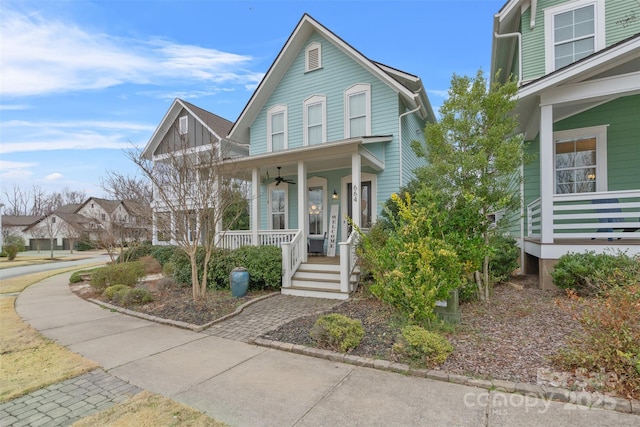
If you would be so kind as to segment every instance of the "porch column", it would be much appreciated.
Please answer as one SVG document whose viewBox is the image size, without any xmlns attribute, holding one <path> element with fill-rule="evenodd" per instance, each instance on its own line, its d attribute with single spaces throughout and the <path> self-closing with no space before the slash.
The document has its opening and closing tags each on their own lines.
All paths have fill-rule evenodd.
<svg viewBox="0 0 640 427">
<path fill-rule="evenodd" d="M 259 172 L 258 168 L 253 168 L 252 171 L 251 211 L 251 221 L 252 243 L 255 246 L 259 246 L 259 232 L 260 216 L 260 181 Z"/>
<path fill-rule="evenodd" d="M 352 204 L 352 218 L 354 225 L 361 228 L 361 204 L 360 200 L 361 194 L 361 157 L 359 153 L 352 153 L 352 194 L 350 195 Z M 346 237 L 342 239 L 346 240 Z"/>
<path fill-rule="evenodd" d="M 553 105 L 541 105 L 540 138 L 540 199 L 541 203 L 540 207 L 541 211 L 541 243 L 553 243 L 553 205 L 554 183 L 554 151 L 553 128 Z"/>
<path fill-rule="evenodd" d="M 214 216 L 215 220 L 214 241 L 214 246 L 219 247 L 221 243 L 223 236 L 223 220 L 221 212 L 220 205 L 219 201 L 221 193 L 220 180 L 220 176 L 216 173 L 214 184 L 214 193 L 218 196 L 214 202 Z"/>
<path fill-rule="evenodd" d="M 307 180 L 306 166 L 304 161 L 298 161 L 297 169 L 298 175 L 297 182 L 298 180 L 298 188 L 297 186 L 298 194 L 298 228 L 302 233 L 302 237 L 306 243 L 308 235 L 308 225 Z M 307 262 L 307 251 L 303 250 L 303 262 Z"/>
</svg>

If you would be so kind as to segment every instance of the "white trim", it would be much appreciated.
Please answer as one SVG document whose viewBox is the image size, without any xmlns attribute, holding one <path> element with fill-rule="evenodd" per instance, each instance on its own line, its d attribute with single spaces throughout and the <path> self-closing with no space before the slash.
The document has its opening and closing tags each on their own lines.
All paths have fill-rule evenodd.
<svg viewBox="0 0 640 427">
<path fill-rule="evenodd" d="M 283 134 L 284 132 L 283 150 L 287 150 L 288 146 L 288 110 L 286 105 L 279 104 L 273 106 L 268 109 L 267 114 L 267 152 L 273 152 L 272 135 L 273 137 L 272 126 L 272 116 L 279 114 L 283 114 Z"/>
<path fill-rule="evenodd" d="M 347 237 L 348 225 L 346 220 L 348 211 L 348 199 L 351 195 L 347 194 L 346 188 L 347 184 L 352 183 L 352 175 L 348 175 L 341 178 L 340 195 L 340 201 L 341 205 L 340 210 L 342 212 L 341 219 L 341 237 L 342 241 L 346 241 Z M 360 177 L 360 183 L 370 181 L 371 183 L 371 223 L 374 224 L 377 220 L 377 208 L 378 204 L 377 195 L 377 175 L 363 172 Z"/>
<path fill-rule="evenodd" d="M 350 134 L 350 126 L 349 103 L 350 97 L 356 95 L 363 93 L 365 94 L 365 135 L 357 135 L 358 137 L 371 135 L 371 85 L 367 83 L 358 83 L 345 90 L 344 95 L 344 137 L 347 138 L 353 137 Z"/>
<path fill-rule="evenodd" d="M 318 42 L 311 42 L 305 49 L 305 72 L 308 72 L 320 69 L 322 68 L 322 45 Z M 318 57 L 317 58 L 317 65 L 311 69 L 310 65 L 310 59 L 309 61 L 311 51 L 315 51 L 313 50 L 317 50 Z"/>
<path fill-rule="evenodd" d="M 278 190 L 283 190 L 285 195 L 285 200 L 284 213 L 285 217 L 284 221 L 285 225 L 285 229 L 289 229 L 289 198 L 288 183 L 281 183 L 278 187 L 274 181 L 273 183 L 269 184 L 267 188 L 268 197 L 267 216 L 267 222 L 268 220 L 267 229 L 269 230 L 273 230 L 273 226 L 272 215 L 273 215 L 272 206 L 273 202 L 272 197 L 272 191 L 277 189 Z"/>
<path fill-rule="evenodd" d="M 328 232 L 327 228 L 328 220 L 328 211 L 330 207 L 328 203 L 328 193 L 327 178 L 315 176 L 308 179 L 306 185 L 308 193 L 310 187 L 322 187 L 322 226 L 323 232 Z M 309 236 L 317 236 L 311 233 L 310 228 L 308 231 Z M 307 215 L 307 220 L 308 222 L 309 215 Z"/>
<path fill-rule="evenodd" d="M 607 101 L 614 95 L 625 96 L 640 92 L 640 71 L 626 74 L 585 81 L 555 88 L 551 91 L 541 94 L 541 105 L 566 103 L 568 102 L 581 101 L 604 97 Z"/>
<path fill-rule="evenodd" d="M 179 118 L 179 134 L 182 135 L 186 135 L 188 132 L 188 115 L 184 115 L 180 117 Z"/>
<path fill-rule="evenodd" d="M 608 191 L 608 187 L 607 146 L 607 129 L 609 125 L 601 125 L 589 127 L 572 129 L 561 131 L 553 132 L 553 194 L 556 195 L 556 178 L 555 155 L 556 141 L 561 140 L 567 140 L 592 137 L 596 137 L 596 192 L 603 192 Z M 579 194 L 577 193 L 568 193 L 571 194 Z"/>
<path fill-rule="evenodd" d="M 324 95 L 313 95 L 303 101 L 303 145 L 305 146 L 309 145 L 308 130 L 309 123 L 308 122 L 308 107 L 319 104 L 321 104 L 321 124 L 322 128 L 321 143 L 325 143 L 327 140 L 327 129 L 326 96 Z"/>
<path fill-rule="evenodd" d="M 593 5 L 594 9 L 594 53 L 605 47 L 605 2 L 593 0 L 578 0 L 545 9 L 544 14 L 545 40 L 545 71 L 547 74 L 555 71 L 555 56 L 554 51 L 555 41 L 553 19 L 558 14 Z"/>
</svg>

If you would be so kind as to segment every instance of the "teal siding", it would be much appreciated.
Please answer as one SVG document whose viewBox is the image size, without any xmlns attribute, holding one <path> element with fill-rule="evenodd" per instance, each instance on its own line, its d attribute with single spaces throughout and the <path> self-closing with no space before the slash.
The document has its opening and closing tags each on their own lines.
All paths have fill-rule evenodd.
<svg viewBox="0 0 640 427">
<path fill-rule="evenodd" d="M 545 30 L 544 9 L 568 2 L 564 0 L 539 0 L 538 4 L 534 30 L 530 29 L 531 8 L 527 9 L 521 16 L 521 28 L 523 51 L 523 80 L 526 81 L 545 76 Z M 629 0 L 606 0 L 605 7 L 605 46 L 609 46 L 640 32 L 640 7 Z"/>
<path fill-rule="evenodd" d="M 418 158 L 411 147 L 411 142 L 415 140 L 422 142 L 424 141 L 424 133 L 423 133 L 426 122 L 419 117 L 416 113 L 412 114 L 409 114 L 402 118 L 402 146 L 403 160 L 402 185 L 406 185 L 411 180 L 415 177 L 415 169 L 426 164 L 425 158 Z M 405 111 L 400 112 L 404 113 Z"/>
<path fill-rule="evenodd" d="M 608 191 L 640 189 L 640 95 L 634 95 L 620 98 L 561 121 L 555 124 L 554 130 L 563 130 L 602 125 L 608 125 L 607 132 Z"/>
<path fill-rule="evenodd" d="M 372 126 L 372 135 L 382 135 L 397 134 L 397 94 L 390 88 L 336 47 L 316 33 L 309 38 L 309 43 L 316 41 L 322 43 L 322 69 L 305 73 L 305 51 L 301 50 L 259 114 L 251 127 L 251 155 L 265 153 L 267 149 L 267 139 L 266 126 L 267 110 L 274 105 L 283 104 L 288 106 L 288 148 L 294 148 L 303 146 L 303 101 L 312 95 L 325 95 L 327 104 L 327 141 L 334 141 L 344 139 L 344 91 L 353 85 L 359 83 L 367 83 L 371 84 Z"/>
</svg>

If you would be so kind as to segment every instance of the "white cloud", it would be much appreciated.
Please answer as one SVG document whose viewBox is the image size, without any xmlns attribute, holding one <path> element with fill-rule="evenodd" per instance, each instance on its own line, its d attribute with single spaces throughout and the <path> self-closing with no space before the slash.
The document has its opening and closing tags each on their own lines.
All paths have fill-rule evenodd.
<svg viewBox="0 0 640 427">
<path fill-rule="evenodd" d="M 63 178 L 63 175 L 60 173 L 53 173 L 44 177 L 45 180 L 48 181 L 53 181 L 58 180 Z"/>
<path fill-rule="evenodd" d="M 21 138 L 20 142 L 3 142 L 0 146 L 0 154 L 4 154 L 20 152 L 48 151 L 53 150 L 77 150 L 100 149 L 127 149 L 131 147 L 131 143 L 122 136 L 117 134 L 109 135 L 90 131 L 73 133 L 63 132 L 47 132 L 40 134 L 34 134 L 29 137 Z"/>
<path fill-rule="evenodd" d="M 27 179 L 33 176 L 33 172 L 29 169 L 37 166 L 37 163 L 29 162 L 17 162 L 4 160 L 0 159 L 0 169 L 1 171 L 0 176 L 4 182 L 9 180 L 16 181 Z"/>
<path fill-rule="evenodd" d="M 169 81 L 206 81 L 218 83 L 246 85 L 256 83 L 262 74 L 244 70 L 243 66 L 253 60 L 250 56 L 234 54 L 192 45 L 184 45 L 161 39 L 139 40 L 116 37 L 107 34 L 93 33 L 73 23 L 47 19 L 45 15 L 20 13 L 4 5 L 0 10 L 3 17 L 0 23 L 0 31 L 2 35 L 3 53 L 0 59 L 0 72 L 2 79 L 0 94 L 7 96 L 23 96 L 105 88 L 125 83 L 146 84 L 160 84 Z"/>
<path fill-rule="evenodd" d="M 28 105 L 24 104 L 0 104 L 0 111 L 8 111 L 25 110 L 30 108 Z"/>
<path fill-rule="evenodd" d="M 54 129 L 59 128 L 66 129 L 70 128 L 83 129 L 91 128 L 100 129 L 125 130 L 136 131 L 154 131 L 157 126 L 138 123 L 128 122 L 100 121 L 93 121 L 89 120 L 79 121 L 69 121 L 43 122 L 19 120 L 9 120 L 11 121 L 1 122 L 3 129 L 10 128 L 25 128 L 48 129 Z"/>
<path fill-rule="evenodd" d="M 448 91 L 449 90 L 433 89 L 428 89 L 427 92 L 429 95 L 433 95 L 433 96 L 446 99 L 449 96 Z"/>
</svg>

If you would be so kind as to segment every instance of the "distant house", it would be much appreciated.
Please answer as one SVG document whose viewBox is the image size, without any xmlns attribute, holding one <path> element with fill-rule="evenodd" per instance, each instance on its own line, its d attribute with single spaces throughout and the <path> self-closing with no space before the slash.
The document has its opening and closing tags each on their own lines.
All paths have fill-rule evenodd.
<svg viewBox="0 0 640 427">
<path fill-rule="evenodd" d="M 311 17 L 304 14 L 235 123 L 229 122 L 182 100 L 175 100 L 142 154 L 149 159 L 160 161 L 171 140 L 189 131 L 189 140 L 195 147 L 212 140 L 227 147 L 233 154 L 231 162 L 251 179 L 251 228 L 246 231 L 224 231 L 220 237 L 220 245 L 229 249 L 244 245 L 279 245 L 283 252 L 283 294 L 345 299 L 353 288 L 355 233 L 350 233 L 348 218 L 365 230 L 377 220 L 383 202 L 413 177 L 413 170 L 422 163 L 409 146 L 412 140 L 422 138 L 421 133 L 426 123 L 436 121 L 420 77 L 371 60 Z M 318 266 L 307 251 L 338 256 L 339 266 Z M 155 229 L 153 242 L 167 241 L 166 232 Z M 162 206 L 155 206 L 156 214 L 162 214 Z"/>
<path fill-rule="evenodd" d="M 43 216 L 18 215 L 20 216 L 12 215 L 2 215 L 1 222 L 2 220 L 2 226 L 3 242 L 5 242 L 8 236 L 16 236 L 21 238 L 25 241 L 25 245 L 28 249 L 29 245 L 30 235 L 24 231 L 25 229 L 40 220 Z"/>
<path fill-rule="evenodd" d="M 494 17 L 491 73 L 502 70 L 499 79 L 504 82 L 511 74 L 517 77 L 519 86 L 517 111 L 529 153 L 535 160 L 523 168 L 524 184 L 521 189 L 524 205 L 520 225 L 514 232 L 521 242 L 525 272 L 539 274 L 543 287 L 552 286 L 549 272 L 559 257 L 569 252 L 595 251 L 600 252 L 619 250 L 631 255 L 640 253 L 640 170 L 640 19 L 635 18 L 640 11 L 639 3 L 626 0 L 509 0 Z"/>
<path fill-rule="evenodd" d="M 88 234 L 91 229 L 92 220 L 81 215 L 72 212 L 79 205 L 68 205 L 62 207 L 48 215 L 41 217 L 37 220 L 23 229 L 23 234 L 30 250 L 68 250 L 72 249 L 77 241 Z"/>
<path fill-rule="evenodd" d="M 151 236 L 151 224 L 147 214 L 142 207 L 137 202 L 129 200 L 111 200 L 93 197 L 92 196 L 77 208 L 76 213 L 92 220 L 92 234 L 96 235 L 101 232 L 108 231 L 116 234 L 118 238 L 126 242 L 131 241 L 137 241 L 150 240 Z"/>
</svg>

